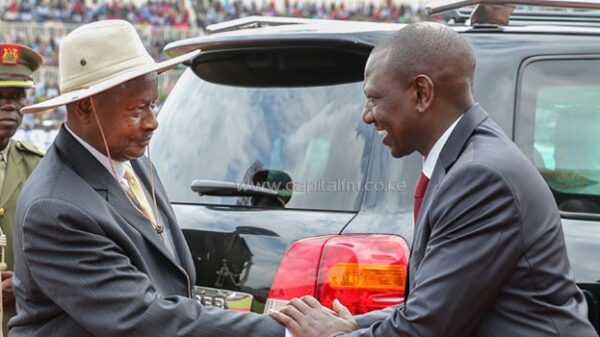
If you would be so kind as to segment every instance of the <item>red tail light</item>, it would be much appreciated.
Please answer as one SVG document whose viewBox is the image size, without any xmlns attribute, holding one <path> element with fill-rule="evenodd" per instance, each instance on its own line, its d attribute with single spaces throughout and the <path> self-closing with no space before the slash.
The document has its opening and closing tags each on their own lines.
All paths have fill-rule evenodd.
<svg viewBox="0 0 600 337">
<path fill-rule="evenodd" d="M 312 295 L 325 305 L 331 308 L 333 300 L 337 298 L 350 309 L 353 314 L 358 314 L 404 302 L 404 296 L 409 250 L 405 240 L 398 236 L 386 235 L 340 235 L 306 239 L 298 241 L 291 246 L 286 253 L 277 272 L 268 298 L 266 311 L 277 308 L 293 298 L 305 295 Z"/>
</svg>

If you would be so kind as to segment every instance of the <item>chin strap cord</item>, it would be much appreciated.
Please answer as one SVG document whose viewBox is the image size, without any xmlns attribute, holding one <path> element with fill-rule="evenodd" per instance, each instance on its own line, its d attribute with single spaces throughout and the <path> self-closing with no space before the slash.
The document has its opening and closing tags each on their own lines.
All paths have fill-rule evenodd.
<svg viewBox="0 0 600 337">
<path fill-rule="evenodd" d="M 153 167 L 150 157 L 150 152 L 149 143 L 146 148 L 147 156 L 146 161 L 147 159 L 147 173 L 150 179 L 151 194 L 152 196 L 154 209 L 156 216 L 155 216 L 159 226 L 161 229 L 161 234 L 164 229 L 164 227 L 160 222 L 160 215 L 158 212 L 157 200 L 155 190 L 155 184 L 154 175 L 152 167 Z"/>
</svg>

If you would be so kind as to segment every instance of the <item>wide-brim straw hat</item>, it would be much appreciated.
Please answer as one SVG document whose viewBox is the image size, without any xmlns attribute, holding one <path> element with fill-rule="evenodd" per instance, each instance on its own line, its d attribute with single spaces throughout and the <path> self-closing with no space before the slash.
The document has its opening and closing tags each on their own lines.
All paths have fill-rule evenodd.
<svg viewBox="0 0 600 337">
<path fill-rule="evenodd" d="M 172 68 L 178 64 L 193 58 L 199 54 L 198 50 L 158 63 L 149 55 L 135 29 L 129 22 L 122 20 L 103 20 L 80 26 L 69 34 L 61 41 L 59 53 L 59 84 L 61 95 L 43 102 L 25 107 L 21 109 L 21 113 L 32 113 L 42 111 L 77 101 L 100 93 L 135 78 L 154 72 L 161 73 Z"/>
</svg>

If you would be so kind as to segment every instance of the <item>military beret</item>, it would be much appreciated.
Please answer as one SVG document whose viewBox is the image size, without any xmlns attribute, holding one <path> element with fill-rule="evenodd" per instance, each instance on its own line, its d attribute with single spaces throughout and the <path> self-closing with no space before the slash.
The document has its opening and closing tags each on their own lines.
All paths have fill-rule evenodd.
<svg viewBox="0 0 600 337">
<path fill-rule="evenodd" d="M 33 72 L 37 70 L 43 62 L 42 56 L 36 51 L 29 47 L 23 45 L 10 43 L 0 43 L 0 87 L 17 87 L 28 88 L 33 87 L 33 80 L 32 76 Z"/>
</svg>

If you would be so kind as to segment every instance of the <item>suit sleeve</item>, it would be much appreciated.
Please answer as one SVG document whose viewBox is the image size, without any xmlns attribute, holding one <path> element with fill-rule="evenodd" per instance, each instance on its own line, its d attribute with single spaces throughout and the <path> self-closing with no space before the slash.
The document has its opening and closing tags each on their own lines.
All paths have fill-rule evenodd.
<svg viewBox="0 0 600 337">
<path fill-rule="evenodd" d="M 392 314 L 396 310 L 402 310 L 403 304 L 399 305 L 392 306 L 379 310 L 372 311 L 364 314 L 353 316 L 360 330 L 361 329 L 366 328 L 370 326 L 374 323 L 382 320 L 386 318 Z"/>
<path fill-rule="evenodd" d="M 117 244 L 106 237 L 97 222 L 84 211 L 67 202 L 54 199 L 43 199 L 33 203 L 27 211 L 22 228 L 21 245 L 27 268 L 33 281 L 45 295 L 75 321 L 95 336 L 130 337 L 136 336 L 153 337 L 173 337 L 184 336 L 195 337 L 263 336 L 284 337 L 284 328 L 268 316 L 251 313 L 247 314 L 202 306 L 192 299 L 180 296 L 163 296 L 154 289 L 148 276 L 135 268 Z"/>
<path fill-rule="evenodd" d="M 413 287 L 404 306 L 397 306 L 392 314 L 368 327 L 349 333 L 347 337 L 381 337 L 385 336 L 416 337 L 434 336 L 457 337 L 469 336 L 475 331 L 487 310 L 492 306 L 506 279 L 524 250 L 522 245 L 518 203 L 509 185 L 498 171 L 483 164 L 472 164 L 454 167 L 440 185 L 426 214 L 427 218 L 425 222 L 430 228 L 430 237 L 425 246 L 420 249 L 423 257 L 413 274 Z"/>
</svg>

